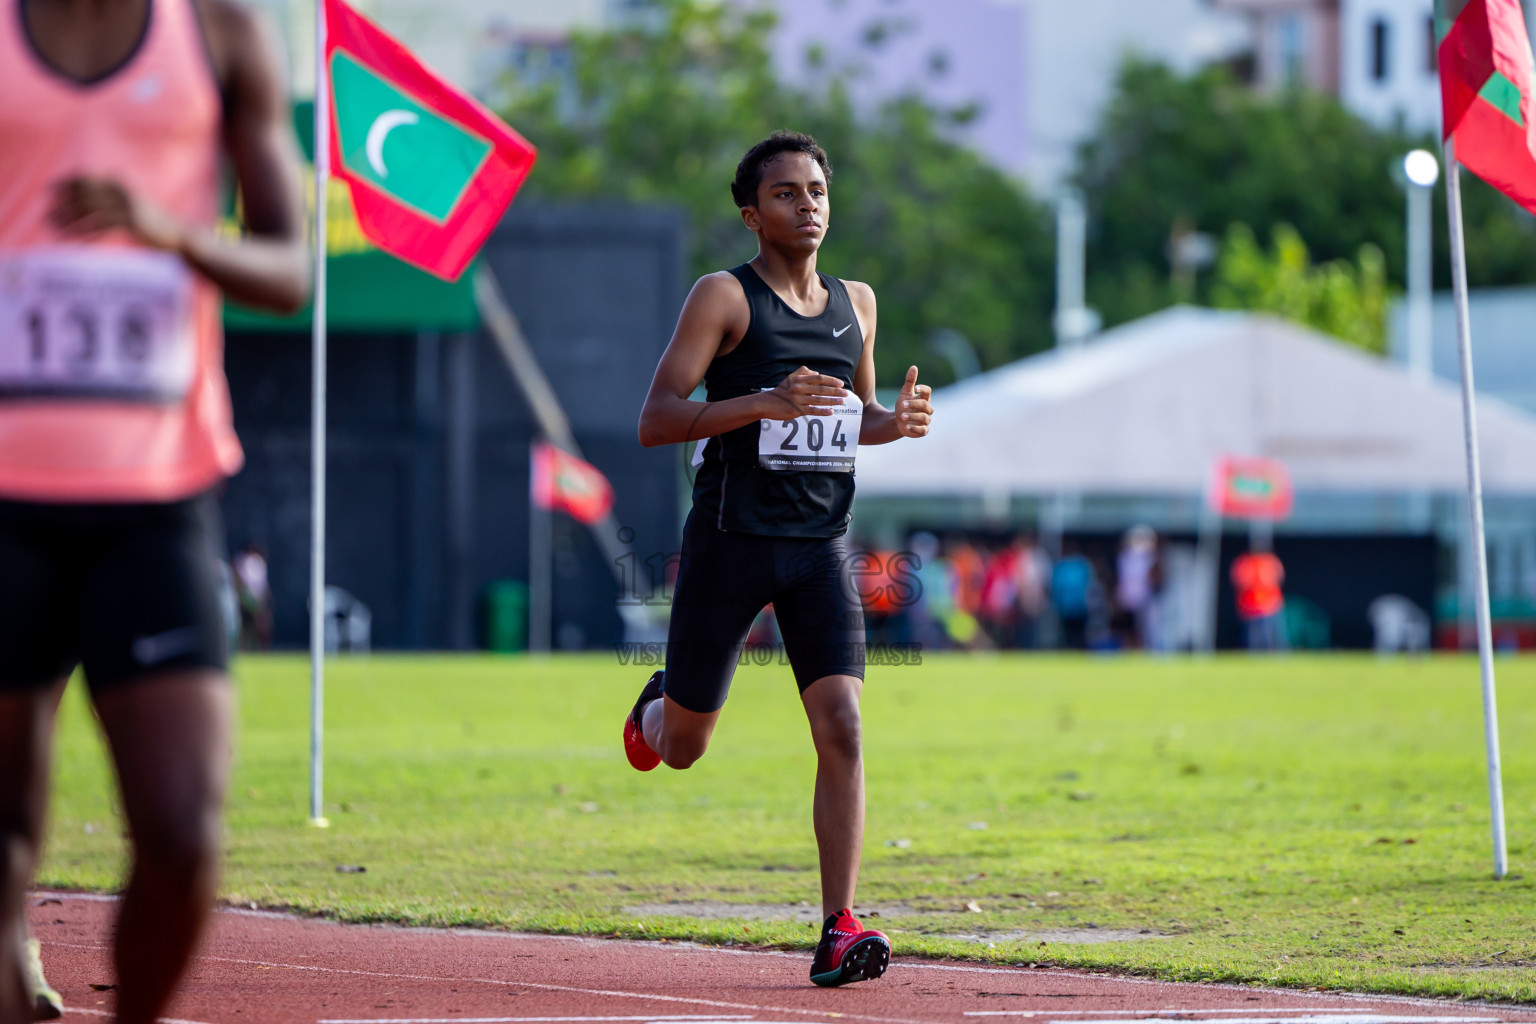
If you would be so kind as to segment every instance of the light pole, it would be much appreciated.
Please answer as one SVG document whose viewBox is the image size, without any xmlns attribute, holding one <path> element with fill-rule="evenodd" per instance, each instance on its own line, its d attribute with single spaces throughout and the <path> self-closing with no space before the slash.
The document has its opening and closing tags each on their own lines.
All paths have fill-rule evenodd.
<svg viewBox="0 0 1536 1024">
<path fill-rule="evenodd" d="M 1435 156 L 1426 150 L 1414 150 L 1404 157 L 1402 169 L 1407 185 L 1407 362 L 1410 375 L 1415 381 L 1426 383 L 1432 378 L 1432 203 L 1433 189 L 1439 178 L 1440 166 Z"/>
<path fill-rule="evenodd" d="M 1096 312 L 1086 306 L 1085 297 L 1087 216 L 1082 200 L 1074 191 L 1064 190 L 1057 200 L 1057 288 L 1054 326 L 1058 347 L 1073 348 L 1097 332 L 1101 321 Z"/>
</svg>

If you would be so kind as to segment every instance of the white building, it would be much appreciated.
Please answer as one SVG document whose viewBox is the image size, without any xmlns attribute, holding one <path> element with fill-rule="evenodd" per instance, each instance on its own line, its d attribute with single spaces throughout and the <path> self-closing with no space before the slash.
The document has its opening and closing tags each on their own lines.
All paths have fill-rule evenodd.
<svg viewBox="0 0 1536 1024">
<path fill-rule="evenodd" d="M 804 80 L 807 53 L 814 46 L 830 68 L 858 65 L 866 76 L 862 97 L 866 102 L 913 90 L 948 108 L 975 104 L 979 115 L 962 136 L 1002 167 L 1048 191 L 1070 167 L 1076 146 L 1091 130 L 1112 89 L 1116 70 L 1127 53 L 1138 53 L 1186 71 L 1240 54 L 1248 49 L 1252 29 L 1242 14 L 1217 10 L 1208 0 L 727 0 L 733 3 L 774 6 L 782 23 L 773 45 L 781 69 Z M 481 94 L 491 93 L 500 73 L 520 70 L 543 49 L 558 60 L 561 41 L 575 28 L 595 29 L 649 12 L 655 0 L 353 0 L 354 4 L 452 81 Z M 276 13 L 287 29 L 296 95 L 313 91 L 313 0 L 252 0 Z"/>
<path fill-rule="evenodd" d="M 1416 131 L 1435 132 L 1440 124 L 1440 100 L 1437 59 L 1438 44 L 1431 0 L 1348 0 L 1342 12 L 1339 96 L 1347 108 L 1377 125 L 1389 125 L 1400 119 L 1404 126 Z"/>
<path fill-rule="evenodd" d="M 483 85 L 486 51 L 506 46 L 509 40 L 523 38 L 558 38 L 577 28 L 599 28 L 609 19 L 636 5 L 634 0 L 349 0 L 350 4 L 409 46 L 424 62 L 459 86 L 473 90 Z M 284 29 L 292 66 L 292 85 L 295 95 L 312 96 L 314 79 L 314 0 L 247 0 L 272 12 Z"/>
<path fill-rule="evenodd" d="M 1440 116 L 1433 0 L 1211 0 L 1219 7 L 1248 15 L 1253 24 L 1256 81 L 1264 88 L 1279 88 L 1299 83 L 1340 96 L 1346 108 L 1383 127 L 1400 122 L 1409 129 L 1427 132 L 1438 130 Z M 1536 11 L 1536 2 L 1525 0 L 1528 28 Z"/>
<path fill-rule="evenodd" d="M 914 91 L 945 107 L 975 106 L 977 115 L 961 136 L 998 164 L 1046 193 L 1071 167 L 1076 147 L 1091 131 L 1113 88 L 1116 70 L 1129 53 L 1159 60 L 1182 72 L 1251 55 L 1257 84 L 1266 89 L 1301 83 L 1339 96 L 1350 109 L 1376 123 L 1432 132 L 1438 125 L 1439 107 L 1431 0 L 716 0 L 744 5 L 769 4 L 779 12 L 781 25 L 772 46 L 785 74 L 814 87 L 816 70 L 860 68 L 862 103 Z M 467 89 L 489 94 L 503 72 L 536 73 L 539 60 L 559 59 L 563 39 L 575 28 L 596 29 L 654 11 L 655 0 L 354 0 L 358 7 L 412 47 L 427 63 Z M 312 0 L 254 0 L 276 12 L 288 28 L 297 94 L 313 91 Z M 1528 13 L 1536 15 L 1536 0 L 1524 0 Z"/>
<path fill-rule="evenodd" d="M 1051 190 L 1071 167 L 1077 145 L 1090 133 L 1112 90 L 1121 60 L 1133 52 L 1185 71 L 1242 54 L 1250 45 L 1251 27 L 1241 14 L 1215 9 L 1209 0 L 792 0 L 777 0 L 782 27 L 775 47 L 780 65 L 791 75 L 804 76 L 811 47 L 831 66 L 861 65 L 868 74 L 866 91 L 877 97 L 913 90 L 946 107 L 977 103 L 980 114 L 964 136 L 1000 166 L 1026 178 L 1040 191 Z"/>
</svg>

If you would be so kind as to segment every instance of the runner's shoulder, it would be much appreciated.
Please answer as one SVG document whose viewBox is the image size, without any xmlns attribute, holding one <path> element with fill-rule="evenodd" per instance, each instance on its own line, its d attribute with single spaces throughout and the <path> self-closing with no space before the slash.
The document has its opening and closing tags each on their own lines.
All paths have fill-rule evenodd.
<svg viewBox="0 0 1536 1024">
<path fill-rule="evenodd" d="M 697 292 L 715 297 L 723 297 L 734 295 L 745 298 L 745 292 L 739 279 L 729 270 L 719 270 L 700 277 L 694 287 Z"/>
<path fill-rule="evenodd" d="M 739 280 L 727 269 L 705 275 L 697 280 L 690 294 L 689 305 L 699 305 L 710 312 L 725 318 L 748 314 L 748 306 L 745 292 Z"/>
<path fill-rule="evenodd" d="M 861 307 L 874 308 L 876 301 L 874 290 L 869 284 L 860 281 L 840 279 L 847 291 L 852 302 L 857 306 Z"/>
<path fill-rule="evenodd" d="M 222 86 L 228 88 L 240 70 L 248 68 L 252 61 L 269 60 L 276 35 L 275 24 L 269 15 L 243 0 L 194 0 L 213 64 Z"/>
<path fill-rule="evenodd" d="M 867 319 L 872 317 L 876 309 L 876 298 L 873 288 L 865 282 L 850 280 L 841 280 L 856 311 Z"/>
</svg>

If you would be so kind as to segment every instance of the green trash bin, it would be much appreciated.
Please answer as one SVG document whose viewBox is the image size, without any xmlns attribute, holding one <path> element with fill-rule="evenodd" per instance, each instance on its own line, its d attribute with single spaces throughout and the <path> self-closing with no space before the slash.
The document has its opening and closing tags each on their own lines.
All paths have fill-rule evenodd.
<svg viewBox="0 0 1536 1024">
<path fill-rule="evenodd" d="M 485 647 L 492 652 L 505 653 L 521 652 L 528 648 L 528 586 L 524 581 L 506 580 L 491 583 L 485 591 Z"/>
</svg>

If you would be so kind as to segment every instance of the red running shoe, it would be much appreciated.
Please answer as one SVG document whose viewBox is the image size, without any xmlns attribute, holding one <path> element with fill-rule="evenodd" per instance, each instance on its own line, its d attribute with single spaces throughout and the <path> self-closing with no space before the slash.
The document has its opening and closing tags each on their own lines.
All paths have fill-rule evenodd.
<svg viewBox="0 0 1536 1024">
<path fill-rule="evenodd" d="M 862 980 L 873 980 L 883 975 L 889 963 L 891 948 L 888 938 L 879 931 L 865 929 L 862 923 L 852 915 L 848 908 L 828 918 L 824 925 L 822 936 L 814 955 L 809 978 L 818 986 L 833 987 Z"/>
<path fill-rule="evenodd" d="M 661 758 L 645 741 L 641 724 L 641 720 L 645 707 L 652 701 L 661 697 L 664 673 L 659 671 L 652 675 L 643 688 L 639 697 L 630 714 L 625 721 L 623 737 L 625 752 L 630 764 L 637 770 L 645 772 L 651 771 L 660 764 Z"/>
</svg>

